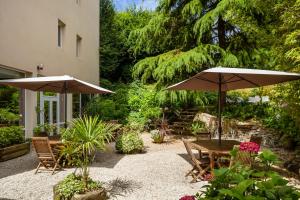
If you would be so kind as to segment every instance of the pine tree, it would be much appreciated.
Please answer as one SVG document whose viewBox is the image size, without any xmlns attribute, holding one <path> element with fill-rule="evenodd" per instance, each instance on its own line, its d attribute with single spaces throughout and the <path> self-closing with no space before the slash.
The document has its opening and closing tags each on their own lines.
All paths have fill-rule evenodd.
<svg viewBox="0 0 300 200">
<path fill-rule="evenodd" d="M 135 55 L 145 52 L 153 55 L 142 60 L 136 64 L 133 71 L 133 76 L 141 78 L 143 82 L 157 82 L 157 87 L 162 87 L 167 85 L 184 79 L 202 70 L 210 67 L 221 66 L 227 67 L 268 68 L 269 49 L 266 47 L 270 44 L 263 41 L 268 37 L 268 25 L 272 24 L 273 14 L 268 8 L 275 3 L 270 0 L 265 1 L 259 0 L 248 1 L 244 0 L 160 0 L 156 15 L 152 18 L 146 26 L 131 33 L 130 38 L 136 41 L 134 51 Z"/>
</svg>

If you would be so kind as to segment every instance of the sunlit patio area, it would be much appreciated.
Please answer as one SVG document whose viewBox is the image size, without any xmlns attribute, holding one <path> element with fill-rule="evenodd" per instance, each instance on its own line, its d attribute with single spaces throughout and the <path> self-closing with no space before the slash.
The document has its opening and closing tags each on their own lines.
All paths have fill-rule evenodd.
<svg viewBox="0 0 300 200">
<path fill-rule="evenodd" d="M 190 183 L 191 179 L 184 176 L 186 172 L 190 169 L 190 165 L 186 151 L 181 140 L 172 138 L 165 144 L 153 144 L 149 134 L 143 134 L 143 139 L 146 147 L 145 152 L 141 154 L 129 155 L 116 154 L 113 146 L 108 146 L 109 150 L 104 153 L 98 153 L 91 167 L 90 172 L 91 177 L 95 180 L 103 181 L 111 199 L 122 199 L 126 200 L 145 199 L 157 199 L 162 198 L 166 200 L 173 200 L 186 194 L 195 193 L 204 185 L 204 182 Z M 65 168 L 61 171 L 57 171 L 53 176 L 48 172 L 42 172 L 34 174 L 35 169 L 38 163 L 36 155 L 33 149 L 30 154 L 8 161 L 0 163 L 1 172 L 0 173 L 0 199 L 53 199 L 53 185 L 64 178 L 69 173 L 74 172 L 74 168 L 67 169 Z"/>
</svg>

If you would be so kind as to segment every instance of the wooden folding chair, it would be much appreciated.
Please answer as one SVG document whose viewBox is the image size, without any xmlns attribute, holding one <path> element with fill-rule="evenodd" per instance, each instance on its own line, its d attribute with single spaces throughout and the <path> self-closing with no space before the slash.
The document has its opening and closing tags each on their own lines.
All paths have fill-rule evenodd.
<svg viewBox="0 0 300 200">
<path fill-rule="evenodd" d="M 52 170 L 52 175 L 53 175 L 56 169 L 61 167 L 59 164 L 59 157 L 57 160 L 57 155 L 54 154 L 49 143 L 49 141 L 48 137 L 33 137 L 32 140 L 32 142 L 36 151 L 39 161 L 39 163 L 36 169 L 35 174 L 39 171 L 38 170 L 43 170 L 39 167 L 44 167 L 43 171 L 44 170 Z"/>
<path fill-rule="evenodd" d="M 185 175 L 186 177 L 190 175 L 194 178 L 193 179 L 191 182 L 196 182 L 200 177 L 200 180 L 204 180 L 204 176 L 208 171 L 210 167 L 209 166 L 209 159 L 207 158 L 203 158 L 197 159 L 192 151 L 192 149 L 198 150 L 200 153 L 200 150 L 193 145 L 194 144 L 187 141 L 188 140 L 183 139 L 183 142 L 187 151 L 188 154 L 192 162 L 193 168 Z"/>
</svg>

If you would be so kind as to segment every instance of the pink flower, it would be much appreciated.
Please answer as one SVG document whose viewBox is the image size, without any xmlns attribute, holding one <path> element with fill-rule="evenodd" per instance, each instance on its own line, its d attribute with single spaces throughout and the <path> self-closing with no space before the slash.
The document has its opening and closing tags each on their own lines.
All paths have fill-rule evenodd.
<svg viewBox="0 0 300 200">
<path fill-rule="evenodd" d="M 195 197 L 194 196 L 186 195 L 182 197 L 178 200 L 195 200 Z"/>
<path fill-rule="evenodd" d="M 258 152 L 260 148 L 260 147 L 257 143 L 251 142 L 242 142 L 240 145 L 240 151 L 245 151 L 253 153 L 258 153 Z"/>
</svg>

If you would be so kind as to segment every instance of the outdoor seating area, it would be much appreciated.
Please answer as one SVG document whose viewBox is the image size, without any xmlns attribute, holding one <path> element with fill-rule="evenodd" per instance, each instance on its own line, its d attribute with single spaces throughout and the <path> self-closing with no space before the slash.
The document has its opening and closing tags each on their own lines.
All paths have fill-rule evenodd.
<svg viewBox="0 0 300 200">
<path fill-rule="evenodd" d="M 144 142 L 146 152 L 142 154 L 125 155 L 116 153 L 114 144 L 108 145 L 106 151 L 97 153 L 95 159 L 90 168 L 90 175 L 93 179 L 103 181 L 111 199 L 125 200 L 132 199 L 158 199 L 163 196 L 167 199 L 175 199 L 188 193 L 194 193 L 206 183 L 203 182 L 190 183 L 191 177 L 185 177 L 186 172 L 191 168 L 190 160 L 181 139 L 170 137 L 167 143 L 159 144 L 152 143 L 152 140 L 149 134 L 143 134 L 142 138 Z M 51 187 L 61 180 L 67 175 L 74 172 L 74 168 L 65 168 L 58 170 L 52 175 L 52 171 L 41 171 L 35 175 L 35 170 L 38 164 L 38 158 L 33 147 L 31 153 L 21 157 L 5 162 L 0 163 L 1 170 L 0 173 L 0 198 L 15 199 L 51 199 L 53 192 Z"/>
</svg>

